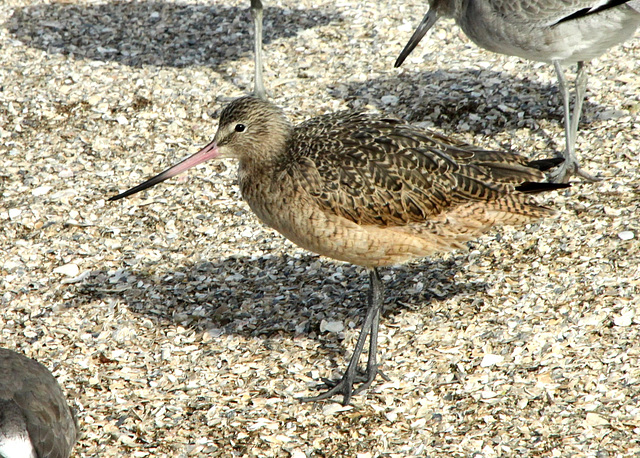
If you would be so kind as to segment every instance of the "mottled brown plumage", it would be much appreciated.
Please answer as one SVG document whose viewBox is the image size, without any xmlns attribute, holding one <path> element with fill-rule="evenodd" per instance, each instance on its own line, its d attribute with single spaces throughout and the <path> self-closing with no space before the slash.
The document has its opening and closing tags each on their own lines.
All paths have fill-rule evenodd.
<svg viewBox="0 0 640 458">
<path fill-rule="evenodd" d="M 414 128 L 400 120 L 351 112 L 343 112 L 320 116 L 292 128 L 276 106 L 252 98 L 243 98 L 223 110 L 216 141 L 224 156 L 240 158 L 239 182 L 243 197 L 260 219 L 302 247 L 329 257 L 369 267 L 392 265 L 441 250 L 460 247 L 460 243 L 502 222 L 519 223 L 550 214 L 549 210 L 537 205 L 529 195 L 515 191 L 515 185 L 525 181 L 538 181 L 544 177 L 540 171 L 527 166 L 527 161 L 518 155 L 466 148 L 443 137 Z M 248 131 L 240 133 L 231 130 L 239 123 L 246 125 Z"/>
<path fill-rule="evenodd" d="M 346 404 L 351 396 L 355 369 L 367 335 L 371 332 L 367 378 L 360 390 L 371 383 L 376 374 L 375 347 L 382 292 L 376 268 L 400 263 L 444 250 L 463 247 L 462 243 L 498 224 L 519 224 L 552 214 L 552 210 L 537 204 L 529 194 L 565 186 L 538 182 L 545 178 L 542 171 L 556 164 L 553 160 L 531 163 L 517 154 L 482 150 L 412 126 L 401 120 L 370 114 L 343 112 L 316 117 L 294 127 L 276 105 L 254 97 L 244 97 L 234 101 L 222 111 L 218 130 L 212 143 L 188 159 L 142 184 L 113 198 L 122 198 L 149 187 L 206 160 L 216 157 L 231 157 L 239 160 L 239 184 L 243 197 L 261 220 L 301 247 L 322 255 L 371 268 L 372 294 L 371 305 L 347 374 L 338 385 L 314 400 L 342 393 Z"/>
<path fill-rule="evenodd" d="M 40 363 L 25 356 L 7 349 L 0 348 L 0 456 L 30 456 L 28 455 L 11 455 L 19 450 L 26 451 L 32 447 L 38 458 L 68 458 L 78 436 L 78 429 L 75 415 L 67 404 L 65 396 L 53 375 Z"/>
</svg>

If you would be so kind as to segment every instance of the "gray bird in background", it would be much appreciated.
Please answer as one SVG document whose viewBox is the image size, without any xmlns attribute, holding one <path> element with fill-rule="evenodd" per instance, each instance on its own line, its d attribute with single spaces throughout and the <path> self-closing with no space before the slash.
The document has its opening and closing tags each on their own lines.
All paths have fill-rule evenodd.
<svg viewBox="0 0 640 458">
<path fill-rule="evenodd" d="M 611 47 L 623 42 L 632 37 L 640 23 L 640 0 L 442 0 L 429 0 L 429 10 L 396 61 L 395 67 L 399 67 L 427 32 L 441 16 L 454 18 L 457 24 L 474 43 L 490 51 L 553 64 L 557 74 L 560 92 L 563 98 L 566 147 L 563 155 L 565 160 L 552 178 L 557 181 L 566 181 L 573 174 L 595 182 L 595 178 L 580 168 L 575 152 L 575 144 L 587 83 L 586 63 L 602 54 Z M 570 97 L 567 83 L 562 66 L 577 64 L 573 113 L 570 112 Z"/>
</svg>

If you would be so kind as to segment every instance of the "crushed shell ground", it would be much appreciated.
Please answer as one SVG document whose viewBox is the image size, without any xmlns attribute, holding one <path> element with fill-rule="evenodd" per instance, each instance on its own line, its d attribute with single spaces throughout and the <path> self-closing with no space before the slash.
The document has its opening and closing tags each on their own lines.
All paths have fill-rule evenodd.
<svg viewBox="0 0 640 458">
<path fill-rule="evenodd" d="M 253 58 L 248 1 L 59 1 L 3 0 L 0 9 L 0 344 L 38 359 L 54 372 L 78 413 L 82 434 L 73 454 L 78 457 L 383 457 L 558 456 L 619 457 L 640 455 L 640 128 L 640 39 L 613 48 L 589 67 L 589 90 L 576 148 L 586 170 L 603 178 L 595 184 L 576 181 L 571 188 L 542 197 L 559 216 L 524 227 L 498 229 L 469 244 L 469 251 L 449 253 L 383 271 L 387 304 L 380 331 L 380 357 L 388 382 L 380 378 L 348 408 L 333 402 L 302 404 L 295 398 L 313 393 L 321 378 L 339 376 L 355 343 L 366 297 L 367 277 L 362 269 L 315 256 L 296 247 L 258 221 L 239 197 L 233 162 L 211 163 L 126 201 L 110 203 L 106 199 L 183 158 L 212 139 L 221 105 L 252 90 Z M 484 52 L 468 41 L 452 21 L 441 21 L 400 70 L 392 64 L 424 12 L 424 1 L 267 1 L 265 13 L 265 79 L 269 95 L 296 122 L 333 110 L 353 108 L 386 112 L 480 146 L 518 151 L 535 159 L 563 150 L 562 112 L 552 66 Z"/>
</svg>

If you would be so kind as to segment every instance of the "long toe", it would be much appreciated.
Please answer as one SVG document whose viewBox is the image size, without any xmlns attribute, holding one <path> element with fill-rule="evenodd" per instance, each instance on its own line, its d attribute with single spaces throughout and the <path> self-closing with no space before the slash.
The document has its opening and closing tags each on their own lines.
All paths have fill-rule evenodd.
<svg viewBox="0 0 640 458">
<path fill-rule="evenodd" d="M 373 382 L 378 375 L 386 381 L 390 380 L 376 365 L 371 371 L 371 369 L 364 373 L 360 373 L 356 375 L 351 383 L 347 382 L 344 375 L 340 380 L 333 380 L 326 378 L 322 378 L 323 384 L 316 386 L 317 390 L 327 388 L 326 391 L 317 396 L 300 398 L 302 402 L 311 402 L 326 399 L 332 396 L 342 394 L 344 397 L 343 402 L 344 406 L 348 404 L 352 396 L 360 394 L 371 386 Z M 353 389 L 355 384 L 360 384 L 357 388 Z"/>
<path fill-rule="evenodd" d="M 578 166 L 574 173 L 575 173 L 575 175 L 580 177 L 589 182 L 597 182 L 602 181 L 602 178 L 597 177 L 585 171 L 585 170 Z"/>
<path fill-rule="evenodd" d="M 376 367 L 375 371 L 370 375 L 369 373 L 365 373 L 357 374 L 354 379 L 354 384 L 367 384 L 368 387 L 378 375 L 386 381 L 390 381 L 389 377 Z M 341 380 L 333 380 L 326 378 L 322 378 L 323 385 L 318 385 L 318 388 L 331 388 L 337 385 Z M 362 391 L 360 385 L 354 393 L 356 394 Z"/>
<path fill-rule="evenodd" d="M 570 160 L 567 159 L 553 171 L 549 173 L 549 177 L 550 181 L 557 183 L 563 183 L 567 182 L 572 173 L 573 167 L 570 167 Z"/>
<path fill-rule="evenodd" d="M 348 380 L 344 375 L 339 381 L 335 382 L 330 380 L 324 379 L 325 386 L 329 386 L 333 384 L 331 388 L 316 396 L 300 398 L 301 402 L 314 402 L 327 399 L 337 395 L 343 395 L 342 405 L 348 405 L 354 392 L 353 389 L 353 380 Z"/>
<path fill-rule="evenodd" d="M 364 376 L 362 383 L 358 388 L 354 390 L 354 396 L 359 394 L 370 387 L 372 383 L 375 379 L 377 374 L 379 373 L 378 367 L 377 365 L 368 369 L 366 374 Z M 384 374 L 382 374 L 383 378 L 388 379 Z"/>
</svg>

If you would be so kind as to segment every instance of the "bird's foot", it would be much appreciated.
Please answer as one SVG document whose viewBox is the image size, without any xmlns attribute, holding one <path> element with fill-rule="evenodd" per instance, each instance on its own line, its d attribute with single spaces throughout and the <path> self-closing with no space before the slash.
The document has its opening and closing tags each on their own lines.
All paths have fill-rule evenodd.
<svg viewBox="0 0 640 458">
<path fill-rule="evenodd" d="M 363 380 L 362 384 L 355 390 L 353 394 L 357 395 L 369 388 L 377 375 L 379 375 L 382 379 L 386 381 L 390 381 L 389 377 L 387 376 L 376 366 L 373 371 L 369 370 L 368 372 L 374 375 L 367 375 L 366 373 L 362 380 Z"/>
<path fill-rule="evenodd" d="M 554 171 L 549 173 L 550 181 L 556 183 L 568 183 L 570 176 L 575 176 L 580 177 L 586 181 L 591 182 L 597 182 L 603 180 L 594 176 L 587 172 L 579 166 L 577 160 L 565 159 L 565 161 L 557 167 Z"/>
<path fill-rule="evenodd" d="M 355 375 L 350 378 L 348 373 L 344 374 L 341 379 L 336 381 L 325 378 L 321 379 L 324 385 L 318 385 L 317 389 L 328 388 L 328 390 L 316 396 L 300 398 L 302 402 L 313 402 L 327 399 L 335 395 L 343 395 L 342 405 L 348 405 L 353 395 L 357 395 L 369 388 L 375 379 L 378 373 L 386 382 L 390 379 L 376 366 L 367 369 L 366 373 Z M 354 389 L 355 383 L 362 383 L 358 387 Z"/>
<path fill-rule="evenodd" d="M 300 398 L 301 402 L 314 402 L 327 399 L 335 395 L 343 395 L 342 405 L 348 405 L 353 394 L 353 384 L 354 380 L 349 380 L 346 373 L 339 381 L 335 382 L 328 380 L 323 380 L 325 386 L 329 386 L 333 385 L 331 388 L 316 396 L 306 397 Z"/>
<path fill-rule="evenodd" d="M 597 182 L 602 181 L 602 178 L 600 178 L 590 174 L 580 167 L 579 166 L 575 172 L 575 175 L 580 177 L 589 182 Z"/>
</svg>

